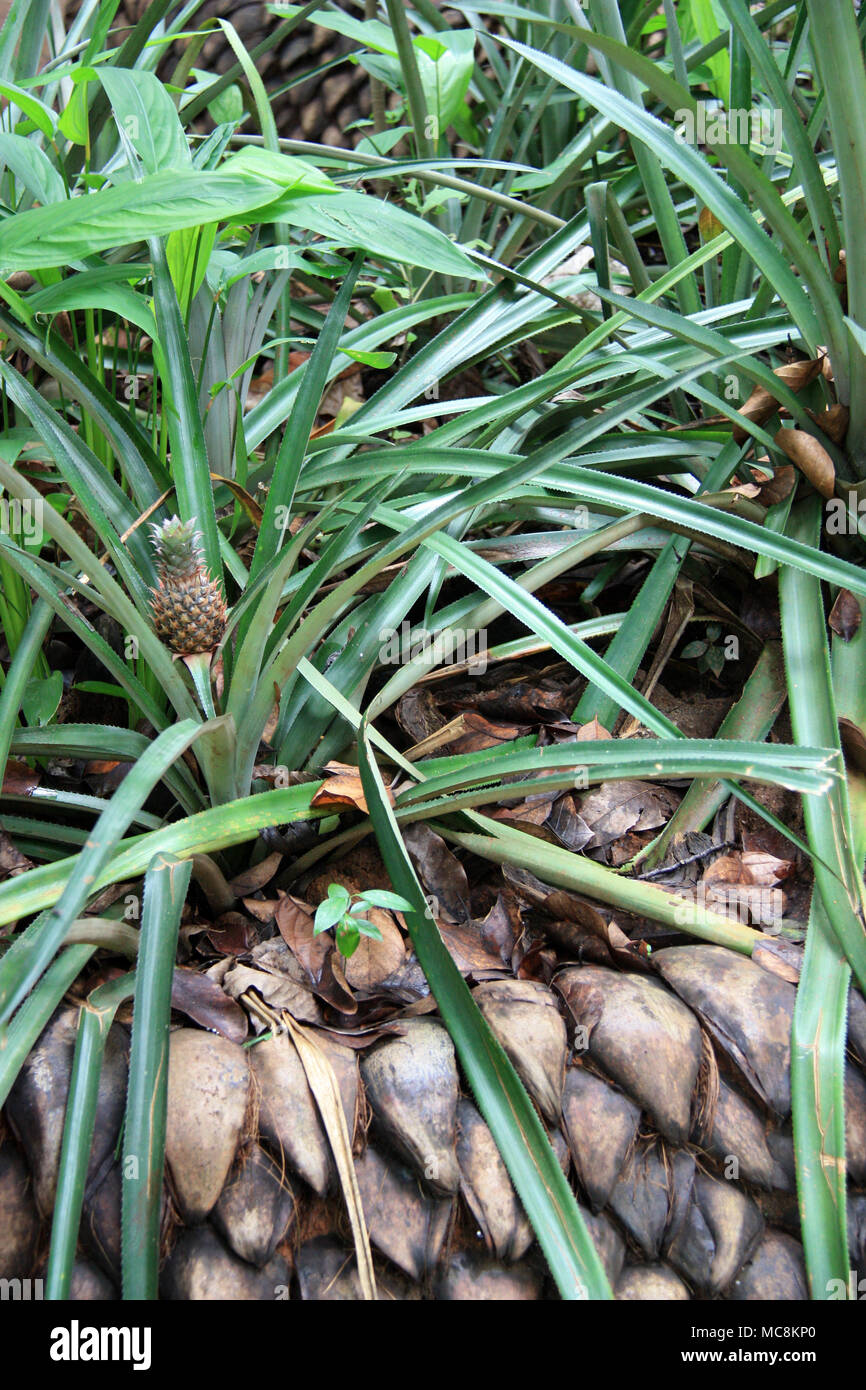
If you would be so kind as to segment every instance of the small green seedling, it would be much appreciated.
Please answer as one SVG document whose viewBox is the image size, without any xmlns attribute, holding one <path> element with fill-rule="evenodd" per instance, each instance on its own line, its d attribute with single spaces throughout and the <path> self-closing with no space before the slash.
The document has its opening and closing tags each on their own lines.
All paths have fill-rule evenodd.
<svg viewBox="0 0 866 1390">
<path fill-rule="evenodd" d="M 718 679 L 725 664 L 726 658 L 725 646 L 717 641 L 721 635 L 721 628 L 719 624 L 712 623 L 707 626 L 704 639 L 691 642 L 681 651 L 681 658 L 685 660 L 696 660 L 698 672 L 704 673 L 710 670 Z"/>
<path fill-rule="evenodd" d="M 398 895 L 387 891 L 373 890 L 352 894 L 341 884 L 331 883 L 326 898 L 317 907 L 314 922 L 314 934 L 318 935 L 334 927 L 336 946 L 345 959 L 351 957 L 357 949 L 362 935 L 378 940 L 382 940 L 382 933 L 376 925 L 360 915 L 364 910 L 373 907 L 404 911 L 413 908 L 410 902 Z"/>
</svg>

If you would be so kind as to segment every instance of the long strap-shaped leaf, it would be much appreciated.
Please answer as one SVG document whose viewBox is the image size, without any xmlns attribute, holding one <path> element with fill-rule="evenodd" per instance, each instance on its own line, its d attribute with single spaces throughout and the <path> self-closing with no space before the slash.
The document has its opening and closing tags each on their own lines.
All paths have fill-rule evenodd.
<svg viewBox="0 0 866 1390">
<path fill-rule="evenodd" d="M 193 865 L 170 856 L 157 856 L 149 867 L 145 879 L 140 946 L 135 981 L 135 994 L 123 1158 L 122 1217 L 122 1279 L 124 1299 L 156 1299 L 158 1283 L 160 1208 L 166 1129 L 169 1032 L 172 981 L 180 919 Z"/>
<path fill-rule="evenodd" d="M 51 620 L 51 609 L 41 598 L 33 607 L 21 638 L 7 672 L 0 697 L 0 785 L 2 781 L 26 685 L 32 674 Z"/>
<path fill-rule="evenodd" d="M 0 372 L 9 396 L 28 416 L 44 441 L 51 447 L 60 472 L 108 552 L 130 591 L 142 606 L 146 605 L 148 587 L 156 583 L 156 569 L 144 535 L 133 528 L 138 516 L 137 510 L 111 475 L 78 435 L 9 364 L 0 363 Z M 120 534 L 131 532 L 127 545 L 120 541 Z"/>
<path fill-rule="evenodd" d="M 66 992 L 81 972 L 95 949 L 93 944 L 75 944 L 62 951 L 37 986 L 23 1003 L 3 1036 L 0 1052 L 0 1107 L 4 1104 L 11 1088 L 25 1060 Z"/>
<path fill-rule="evenodd" d="M 203 731 L 211 727 L 186 720 L 161 734 L 151 745 L 123 781 L 94 827 L 87 845 L 75 859 L 74 868 L 61 901 L 51 908 L 38 932 L 30 937 L 21 950 L 11 949 L 0 963 L 0 1024 L 6 1021 L 50 962 L 64 940 L 67 930 L 95 889 L 97 878 L 134 816 L 165 772 Z"/>
<path fill-rule="evenodd" d="M 147 834 L 130 837 L 117 846 L 87 888 L 88 895 L 111 883 L 142 874 L 157 853 L 174 853 L 181 857 L 212 852 L 253 839 L 261 828 L 304 819 L 320 819 L 328 813 L 325 809 L 311 808 L 310 803 L 319 784 L 314 782 L 241 798 L 229 805 L 219 806 L 164 826 Z M 79 870 L 80 858 L 76 855 L 55 863 L 45 864 L 0 884 L 0 925 L 42 910 L 56 902 L 69 888 Z M 8 951 L 0 968 L 0 979 L 3 968 L 10 959 L 20 954 L 35 934 L 33 923 Z"/>
<path fill-rule="evenodd" d="M 37 756 L 110 759 L 134 762 L 146 751 L 150 741 L 143 733 L 106 724 L 78 724 L 65 723 L 14 730 L 11 741 L 11 750 L 21 756 Z M 203 808 L 204 797 L 183 761 L 175 766 L 166 770 L 165 782 L 190 815 Z"/>
<path fill-rule="evenodd" d="M 83 409 L 109 440 L 133 496 L 142 510 L 159 500 L 160 494 L 169 488 L 171 480 L 137 421 L 107 390 L 76 355 L 56 334 L 51 336 L 48 344 L 25 328 L 6 311 L 0 307 L 0 329 L 58 382 L 69 396 L 79 401 Z M 113 268 L 103 265 L 93 274 L 102 277 Z M 125 265 L 113 269 L 129 274 L 131 268 Z M 91 272 L 83 272 L 77 283 Z"/>
<path fill-rule="evenodd" d="M 859 895 L 858 881 L 866 840 L 862 778 L 856 778 L 858 821 L 852 837 L 850 811 L 844 784 L 835 788 L 825 799 L 804 802 L 804 816 L 810 847 L 848 876 L 843 884 L 817 865 L 804 961 L 797 992 L 791 1039 L 791 1086 L 797 1183 L 803 1242 L 812 1298 L 836 1297 L 836 1288 L 847 1289 L 849 1263 L 847 1253 L 844 1100 L 846 1013 L 851 970 L 859 961 L 861 986 L 866 934 L 852 902 Z M 784 567 L 780 573 L 780 593 L 785 659 L 792 727 L 797 740 L 819 733 L 829 741 L 838 741 L 838 728 L 820 585 L 812 578 Z M 790 524 L 796 535 L 818 541 L 818 500 L 812 499 L 794 513 Z M 863 684 L 861 645 L 859 683 Z"/>
<path fill-rule="evenodd" d="M 277 524 L 277 509 L 291 506 L 316 414 L 338 346 L 351 301 L 352 293 L 363 262 L 363 255 L 358 252 L 330 309 L 311 356 L 307 363 L 276 461 L 257 541 L 250 568 L 250 578 L 254 579 L 262 567 L 275 555 L 281 544 L 283 530 Z"/>
<path fill-rule="evenodd" d="M 719 742 L 712 739 L 652 740 L 637 738 L 581 742 L 499 752 L 488 760 L 435 775 L 400 794 L 398 807 L 474 784 L 489 784 L 505 800 L 525 797 L 528 778 L 505 786 L 517 774 L 536 774 L 535 786 L 554 786 L 558 774 L 570 773 L 572 785 L 577 785 L 575 773 L 585 774 L 586 784 L 625 778 L 651 778 L 711 775 L 741 776 L 813 794 L 825 793 L 839 777 L 837 751 L 742 741 Z"/>
<path fill-rule="evenodd" d="M 839 746 L 837 719 L 826 640 L 825 620 L 820 585 L 800 572 L 784 566 L 779 577 L 785 665 L 794 736 L 798 742 L 808 741 L 820 732 L 826 747 Z M 804 799 L 803 808 L 808 841 L 812 852 L 816 886 L 833 931 L 862 988 L 866 992 L 866 931 L 863 916 L 863 890 L 861 869 L 854 857 L 854 838 L 845 782 L 838 782 L 825 797 Z M 792 514 L 789 529 L 818 543 L 821 499 L 814 497 Z"/>
<path fill-rule="evenodd" d="M 546 1257 L 564 1299 L 607 1299 L 612 1296 L 608 1280 L 571 1190 L 533 1106 L 508 1057 L 488 1027 L 427 912 L 426 903 L 387 800 L 365 728 L 358 746 L 361 779 L 380 849 L 395 890 L 414 905 L 404 914 L 416 953 L 434 995 L 480 1109 L 489 1126 Z"/>
<path fill-rule="evenodd" d="M 594 79 L 570 69 L 559 60 L 520 43 L 506 39 L 502 41 L 620 125 L 652 150 L 656 157 L 687 184 L 735 236 L 789 307 L 806 342 L 814 347 L 818 342 L 816 310 L 820 312 L 823 335 L 838 347 L 841 341 L 840 309 L 828 276 L 794 219 L 786 211 L 774 187 L 733 141 L 718 147 L 720 155 L 758 203 L 788 253 L 808 283 L 816 308 L 808 300 L 800 280 L 792 271 L 785 256 L 758 225 L 753 216 L 697 149 L 679 141 L 671 128 Z M 669 103 L 674 111 L 696 111 L 697 101 L 654 64 L 603 34 L 586 34 L 586 41 L 631 71 Z"/>
<path fill-rule="evenodd" d="M 53 1218 L 45 1296 L 50 1300 L 68 1299 L 72 1268 L 75 1258 L 89 1160 L 93 1140 L 99 1084 L 107 1038 L 118 1007 L 132 995 L 133 977 L 128 974 L 95 988 L 80 1011 L 78 1031 L 68 1094 Z"/>
<path fill-rule="evenodd" d="M 195 703 L 175 667 L 169 652 L 121 587 L 94 558 L 93 553 L 71 526 L 52 506 L 44 506 L 40 495 L 26 478 L 0 461 L 0 483 L 11 496 L 41 507 L 42 529 L 66 554 L 80 573 L 88 577 L 89 584 L 96 593 L 93 597 L 98 606 L 115 618 L 126 632 L 137 634 L 141 651 L 163 688 L 168 693 L 177 712 L 184 716 L 196 713 Z M 10 537 L 0 535 L 9 560 L 48 601 L 56 606 L 59 600 L 54 587 L 40 586 L 28 565 L 47 574 L 56 574 L 56 568 L 41 560 L 37 561 L 22 548 L 15 545 Z M 69 586 L 79 592 L 86 592 L 80 581 L 76 582 L 70 577 Z M 101 650 L 99 659 L 111 669 L 109 657 Z M 165 722 L 157 711 L 156 725 Z M 74 622 L 76 614 L 71 612 L 70 623 Z M 94 644 L 85 636 L 85 645 Z"/>
<path fill-rule="evenodd" d="M 149 241 L 153 270 L 154 308 L 160 333 L 161 367 L 166 376 L 162 386 L 170 392 L 170 399 L 164 399 L 163 407 L 168 413 L 168 426 L 172 449 L 171 470 L 182 520 L 195 519 L 202 538 L 204 563 L 212 578 L 222 586 L 223 573 L 211 479 L 197 391 L 185 332 L 175 289 L 171 279 L 164 244 L 158 237 Z"/>
</svg>

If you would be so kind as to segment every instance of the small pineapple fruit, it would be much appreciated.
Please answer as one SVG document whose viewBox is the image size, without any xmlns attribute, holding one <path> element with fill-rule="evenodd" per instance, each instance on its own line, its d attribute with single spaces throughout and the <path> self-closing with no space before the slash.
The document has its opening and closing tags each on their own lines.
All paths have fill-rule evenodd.
<svg viewBox="0 0 866 1390">
<path fill-rule="evenodd" d="M 152 541 L 156 551 L 159 585 L 150 591 L 153 619 L 158 634 L 177 654 L 188 655 L 210 651 L 218 645 L 225 631 L 227 612 L 219 585 L 211 579 L 203 565 L 200 546 L 201 536 L 196 530 L 194 519 L 184 523 L 176 516 L 161 525 L 151 523 Z"/>
</svg>

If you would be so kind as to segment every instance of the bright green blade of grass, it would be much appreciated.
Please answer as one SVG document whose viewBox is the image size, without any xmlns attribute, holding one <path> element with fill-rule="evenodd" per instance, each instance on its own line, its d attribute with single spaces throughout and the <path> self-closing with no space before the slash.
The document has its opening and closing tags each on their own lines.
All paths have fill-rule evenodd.
<svg viewBox="0 0 866 1390">
<path fill-rule="evenodd" d="M 99 539 L 110 555 L 131 594 L 143 605 L 146 601 L 148 586 L 156 584 L 156 569 L 144 534 L 134 531 L 125 545 L 118 538 L 135 525 L 139 515 L 119 486 L 91 451 L 55 410 L 47 406 L 41 395 L 8 364 L 0 362 L 0 375 L 9 397 L 29 416 L 42 439 L 51 446 L 58 466 L 69 489 L 78 499 Z M 47 504 L 41 503 L 40 516 L 48 510 Z"/>
<path fill-rule="evenodd" d="M 133 496 L 142 510 L 156 502 L 161 493 L 170 487 L 170 477 L 152 448 L 149 440 L 133 418 L 90 371 L 88 367 L 56 334 L 52 334 L 47 346 L 43 338 L 27 330 L 13 319 L 4 306 L 0 306 L 0 329 L 58 382 L 69 397 L 80 402 L 83 411 L 102 431 L 111 444 L 121 470 L 127 479 Z M 134 271 L 134 267 L 105 267 L 99 273 L 106 276 L 113 270 Z"/>
<path fill-rule="evenodd" d="M 22 636 L 6 674 L 0 697 L 0 786 L 11 747 L 26 686 L 32 675 L 42 649 L 42 645 L 51 621 L 51 608 L 41 598 L 34 605 Z"/>
<path fill-rule="evenodd" d="M 847 259 L 848 312 L 855 325 L 866 325 L 866 219 L 862 216 L 866 194 L 866 135 L 863 128 L 866 115 L 866 71 L 854 7 L 837 0 L 824 4 L 806 0 L 806 9 L 809 19 L 809 42 L 817 64 L 816 81 L 820 84 L 829 117 L 833 152 L 840 178 L 842 237 Z M 846 353 L 833 351 L 833 360 L 841 365 L 836 372 L 842 401 L 847 399 L 847 387 L 850 391 L 851 418 L 846 440 L 859 477 L 866 475 L 866 448 L 863 441 L 866 430 L 866 357 L 855 334 L 847 334 Z"/>
<path fill-rule="evenodd" d="M 197 715 L 196 707 L 168 651 L 158 639 L 149 621 L 145 623 L 139 611 L 120 586 L 94 558 L 93 553 L 69 523 L 52 506 L 45 506 L 37 513 L 41 518 L 43 531 L 66 553 L 80 575 L 85 577 L 96 593 L 93 597 L 98 607 L 110 613 L 127 633 L 136 633 L 141 651 L 180 716 Z M 63 602 L 56 594 L 56 587 L 42 583 L 40 572 L 50 574 L 45 562 L 36 562 L 0 532 L 0 540 L 10 560 L 49 603 Z M 0 482 L 9 494 L 31 505 L 41 505 L 40 493 L 21 475 L 0 461 Z M 121 674 L 103 642 L 99 658 L 123 685 Z M 70 626 L 74 625 L 78 616 L 64 605 Z M 97 645 L 84 637 L 85 646 Z M 162 722 L 162 716 L 157 713 L 157 723 Z M 70 587 L 77 587 L 69 577 Z"/>
<path fill-rule="evenodd" d="M 626 617 L 605 654 L 606 661 L 629 681 L 633 681 L 641 661 L 663 614 L 676 581 L 691 547 L 689 541 L 681 537 L 672 537 L 656 559 Z M 595 718 L 608 730 L 612 730 L 620 711 L 619 706 L 590 685 L 582 697 L 573 713 L 574 722 L 583 724 Z M 731 440 L 719 453 L 702 484 L 702 490 L 711 492 L 726 485 L 742 450 Z"/>
<path fill-rule="evenodd" d="M 734 236 L 791 311 L 807 344 L 813 350 L 821 340 L 829 343 L 835 360 L 840 360 L 843 341 L 840 306 L 831 281 L 795 219 L 789 214 L 772 183 L 734 142 L 717 144 L 716 152 L 738 181 L 746 187 L 786 250 L 783 256 L 730 188 L 696 149 L 677 139 L 669 127 L 593 79 L 569 69 L 555 59 L 506 39 L 508 44 L 642 141 L 696 194 Z M 696 100 L 656 64 L 602 34 L 586 35 L 586 42 L 634 74 L 676 113 L 697 110 Z M 803 282 L 809 287 L 815 307 L 805 297 Z"/>
</svg>

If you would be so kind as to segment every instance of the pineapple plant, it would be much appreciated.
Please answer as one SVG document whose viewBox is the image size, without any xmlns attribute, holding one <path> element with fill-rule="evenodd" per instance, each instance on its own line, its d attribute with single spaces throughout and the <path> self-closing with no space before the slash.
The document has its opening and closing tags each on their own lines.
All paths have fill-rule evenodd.
<svg viewBox="0 0 866 1390">
<path fill-rule="evenodd" d="M 196 529 L 195 519 L 185 522 L 175 515 L 163 524 L 151 524 L 152 540 L 156 552 L 159 586 L 151 591 L 153 621 L 159 635 L 177 654 L 185 656 L 212 651 L 219 643 L 225 631 L 227 612 L 219 585 L 211 579 L 202 562 L 200 533 Z"/>
</svg>

